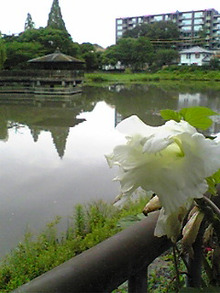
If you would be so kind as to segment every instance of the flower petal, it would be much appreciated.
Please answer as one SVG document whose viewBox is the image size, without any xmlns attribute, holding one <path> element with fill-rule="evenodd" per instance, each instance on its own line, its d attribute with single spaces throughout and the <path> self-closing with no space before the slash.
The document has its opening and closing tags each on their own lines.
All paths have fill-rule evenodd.
<svg viewBox="0 0 220 293">
<path fill-rule="evenodd" d="M 126 195 L 132 194 L 138 187 L 142 187 L 146 192 L 150 190 L 157 194 L 163 207 L 163 214 L 162 218 L 168 222 L 172 219 L 178 217 L 178 211 L 192 203 L 194 198 L 201 198 L 207 190 L 208 186 L 205 179 L 217 171 L 220 167 L 220 145 L 219 141 L 207 139 L 194 128 L 185 121 L 176 122 L 174 121 L 168 121 L 163 126 L 153 127 L 145 125 L 136 115 L 126 119 L 119 124 L 117 128 L 127 135 L 127 144 L 115 147 L 112 154 L 107 158 L 110 166 L 119 165 L 119 174 L 116 179 L 120 181 L 122 192 Z M 158 224 L 157 231 L 163 226 Z M 160 231 L 167 230 L 161 228 Z"/>
</svg>

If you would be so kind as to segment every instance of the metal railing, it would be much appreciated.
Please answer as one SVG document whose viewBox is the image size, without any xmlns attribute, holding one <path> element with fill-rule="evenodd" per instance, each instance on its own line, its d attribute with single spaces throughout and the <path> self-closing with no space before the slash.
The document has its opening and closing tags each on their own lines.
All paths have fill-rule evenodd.
<svg viewBox="0 0 220 293">
<path fill-rule="evenodd" d="M 154 231 L 159 212 L 154 212 L 144 219 L 92 248 L 75 257 L 13 291 L 14 293 L 33 292 L 68 293 L 73 292 L 111 292 L 127 280 L 128 280 L 128 293 L 138 293 L 147 292 L 147 269 L 149 264 L 156 258 L 171 247 L 171 242 L 165 237 L 154 237 Z"/>
</svg>

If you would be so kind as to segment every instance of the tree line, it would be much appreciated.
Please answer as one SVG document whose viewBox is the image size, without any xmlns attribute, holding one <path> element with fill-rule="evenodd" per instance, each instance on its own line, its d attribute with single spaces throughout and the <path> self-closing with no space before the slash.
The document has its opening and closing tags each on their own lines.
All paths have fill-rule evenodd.
<svg viewBox="0 0 220 293">
<path fill-rule="evenodd" d="M 151 41 L 160 39 L 160 40 L 173 37 L 177 38 L 177 32 L 171 24 L 165 23 L 163 24 L 159 22 L 154 25 L 155 30 L 151 30 L 152 37 L 149 33 L 144 34 L 144 25 L 127 32 L 116 44 L 109 47 L 105 50 L 99 46 L 86 42 L 82 44 L 73 41 L 66 29 L 60 29 L 59 27 L 51 26 L 36 29 L 29 13 L 25 25 L 25 30 L 18 35 L 2 35 L 0 39 L 0 68 L 7 69 L 23 69 L 28 67 L 27 60 L 35 58 L 44 55 L 52 53 L 58 48 L 65 54 L 70 55 L 85 61 L 87 70 L 94 70 L 103 68 L 106 65 L 110 65 L 114 68 L 118 62 L 134 70 L 139 70 L 143 69 L 147 66 L 151 65 L 161 66 L 165 64 L 169 64 L 178 57 L 178 53 L 176 49 L 166 44 L 158 46 Z"/>
<path fill-rule="evenodd" d="M 158 69 L 165 65 L 169 65 L 178 62 L 179 53 L 178 52 L 178 43 L 180 36 L 179 30 L 176 24 L 170 21 L 160 21 L 153 23 L 139 25 L 132 29 L 125 32 L 115 45 L 110 46 L 105 50 L 99 46 L 86 42 L 82 44 L 73 41 L 65 26 L 58 4 L 58 0 L 54 0 L 49 17 L 47 27 L 43 27 L 36 29 L 30 14 L 28 14 L 25 23 L 25 30 L 18 35 L 4 35 L 0 36 L 0 69 L 24 69 L 31 65 L 26 62 L 30 59 L 52 53 L 58 48 L 63 53 L 84 60 L 86 65 L 86 70 L 91 71 L 105 68 L 110 66 L 113 70 L 119 62 L 125 68 L 129 68 L 134 71 L 143 70 L 147 68 Z"/>
</svg>

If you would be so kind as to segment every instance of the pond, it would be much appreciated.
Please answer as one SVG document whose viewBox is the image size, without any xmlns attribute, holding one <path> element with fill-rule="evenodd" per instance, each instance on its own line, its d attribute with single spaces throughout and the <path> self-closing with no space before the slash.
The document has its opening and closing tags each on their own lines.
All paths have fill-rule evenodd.
<svg viewBox="0 0 220 293">
<path fill-rule="evenodd" d="M 83 86 L 83 94 L 60 98 L 56 97 L 5 95 L 0 95 L 0 184 L 1 188 L 0 199 L 0 255 L 6 254 L 22 239 L 25 232 L 29 229 L 35 233 L 44 228 L 45 224 L 53 220 L 56 215 L 62 216 L 64 227 L 67 223 L 67 218 L 73 214 L 74 205 L 100 199 L 111 202 L 119 192 L 119 183 L 111 182 L 117 171 L 108 168 L 104 155 L 110 153 L 115 145 L 123 142 L 123 138 L 115 129 L 115 125 L 124 118 L 132 114 L 136 114 L 147 123 L 151 125 L 161 125 L 163 122 L 159 114 L 160 109 L 178 109 L 191 106 L 206 106 L 216 111 L 220 110 L 220 93 L 209 88 L 201 90 L 176 88 L 170 89 L 166 87 L 144 84 L 146 85 L 114 85 L 103 87 L 95 87 Z M 220 122 L 215 116 L 215 122 L 209 132 L 216 133 L 220 131 Z"/>
</svg>

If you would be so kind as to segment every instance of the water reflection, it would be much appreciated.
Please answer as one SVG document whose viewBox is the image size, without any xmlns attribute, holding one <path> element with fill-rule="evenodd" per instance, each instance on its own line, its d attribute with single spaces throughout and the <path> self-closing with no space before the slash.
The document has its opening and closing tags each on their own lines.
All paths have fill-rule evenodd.
<svg viewBox="0 0 220 293">
<path fill-rule="evenodd" d="M 178 109 L 184 108 L 187 107 L 202 106 L 211 108 L 214 112 L 219 112 L 220 106 L 220 96 L 210 98 L 208 94 L 206 93 L 196 93 L 192 94 L 188 93 L 181 93 L 179 94 L 178 105 Z M 216 117 L 213 117 L 213 124 L 207 132 L 209 134 L 216 133 L 220 132 L 220 119 L 218 116 L 214 116 Z"/>
<path fill-rule="evenodd" d="M 129 86 L 117 84 L 118 85 L 112 85 L 105 89 L 102 89 L 102 95 L 107 103 L 112 104 L 116 110 L 116 123 L 120 122 L 124 118 L 128 117 L 133 114 L 137 114 L 140 118 L 148 124 L 156 126 L 164 123 L 159 114 L 161 109 L 169 109 L 178 110 L 185 107 L 200 106 L 209 107 L 214 111 L 219 112 L 220 106 L 220 94 L 219 90 L 215 90 L 207 86 L 207 88 L 203 86 L 202 90 L 198 90 L 195 84 L 195 89 L 186 86 L 179 88 L 170 88 L 154 85 L 131 85 Z M 215 133 L 220 131 L 220 126 L 219 117 L 213 117 L 214 122 L 213 127 L 209 129 L 208 133 Z M 90 93 L 95 89 L 87 88 Z"/>
<path fill-rule="evenodd" d="M 28 224 L 33 230 L 41 229 L 44 224 L 52 220 L 54 215 L 66 216 L 71 214 L 74 204 L 100 198 L 111 201 L 117 194 L 119 190 L 118 184 L 112 182 L 115 170 L 109 169 L 104 158 L 104 154 L 109 153 L 115 144 L 121 143 L 123 139 L 113 127 L 123 118 L 136 114 L 147 123 L 151 125 L 159 125 L 163 123 L 158 111 L 165 108 L 176 109 L 191 106 L 192 103 L 209 107 L 215 110 L 219 109 L 220 93 L 208 90 L 200 92 L 191 90 L 183 91 L 148 85 L 115 85 L 108 87 L 85 87 L 81 95 L 59 99 L 29 96 L 0 96 L 0 184 L 1 188 L 0 221 L 0 254 L 6 253 L 21 239 Z M 212 131 L 220 132 L 220 122 L 217 118 Z"/>
<path fill-rule="evenodd" d="M 41 133 L 45 131 L 50 133 L 55 147 L 60 158 L 64 155 L 69 129 L 84 121 L 84 119 L 76 118 L 76 116 L 86 108 L 92 110 L 93 106 L 88 103 L 86 107 L 81 100 L 81 95 L 76 95 L 61 99 L 41 96 L 25 96 L 25 103 L 24 100 L 24 96 L 18 95 L 8 96 L 10 95 L 0 95 L 0 139 L 4 141 L 8 141 L 8 130 L 12 128 L 17 130 L 24 125 L 29 128 L 34 141 L 37 142 Z"/>
</svg>

